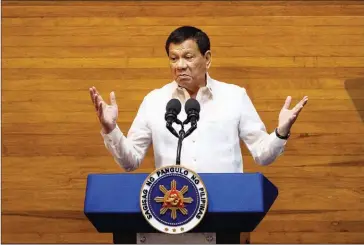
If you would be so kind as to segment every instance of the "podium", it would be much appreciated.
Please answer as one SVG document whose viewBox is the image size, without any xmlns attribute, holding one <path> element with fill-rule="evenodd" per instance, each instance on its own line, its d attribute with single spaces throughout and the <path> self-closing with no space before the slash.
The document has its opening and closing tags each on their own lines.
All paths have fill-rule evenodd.
<svg viewBox="0 0 364 245">
<path fill-rule="evenodd" d="M 252 232 L 259 224 L 271 207 L 278 195 L 278 190 L 275 185 L 268 180 L 265 176 L 260 173 L 200 173 L 199 175 L 203 181 L 206 187 L 208 198 L 208 206 L 206 214 L 200 223 L 192 230 L 188 233 L 209 233 L 216 234 L 216 243 L 233 243 L 225 240 L 231 233 L 238 234 L 241 232 Z M 84 208 L 84 212 L 86 216 L 99 233 L 112 233 L 114 238 L 114 243 L 140 243 L 137 239 L 137 234 L 152 234 L 160 233 L 160 235 L 178 236 L 161 233 L 153 228 L 145 219 L 140 208 L 140 194 L 141 188 L 148 174 L 140 173 L 122 173 L 118 174 L 92 174 L 88 175 L 85 197 Z M 140 241 L 143 243 L 148 243 L 148 241 Z"/>
</svg>

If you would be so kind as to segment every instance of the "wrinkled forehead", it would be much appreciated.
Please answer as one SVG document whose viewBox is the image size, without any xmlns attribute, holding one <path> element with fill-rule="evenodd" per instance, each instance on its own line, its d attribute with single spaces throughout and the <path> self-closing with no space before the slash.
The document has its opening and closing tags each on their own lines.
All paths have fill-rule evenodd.
<svg viewBox="0 0 364 245">
<path fill-rule="evenodd" d="M 200 52 L 197 44 L 195 40 L 187 39 L 189 40 L 186 40 L 181 43 L 171 43 L 169 46 L 169 53 L 172 54 L 182 54 L 188 52 L 194 53 L 198 53 Z"/>
</svg>

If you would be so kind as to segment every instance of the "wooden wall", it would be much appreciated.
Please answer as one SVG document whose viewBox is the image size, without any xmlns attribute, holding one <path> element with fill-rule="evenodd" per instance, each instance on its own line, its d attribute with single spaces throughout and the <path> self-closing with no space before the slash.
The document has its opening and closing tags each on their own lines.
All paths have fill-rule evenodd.
<svg viewBox="0 0 364 245">
<path fill-rule="evenodd" d="M 120 109 L 119 125 L 126 133 L 142 99 L 149 91 L 171 81 L 164 49 L 164 43 L 169 33 L 178 26 L 188 24 L 203 28 L 211 37 L 213 58 L 211 74 L 214 78 L 246 87 L 269 132 L 277 125 L 278 114 L 287 95 L 293 96 L 294 104 L 305 95 L 309 95 L 309 102 L 295 125 L 284 156 L 268 167 L 261 167 L 253 163 L 251 155 L 244 149 L 245 172 L 261 172 L 278 186 L 280 195 L 269 214 L 251 236 L 251 243 L 364 243 L 364 191 L 363 187 L 364 165 L 364 1 L 210 1 L 150 1 L 146 2 L 104 1 L 3 1 L 2 18 L 2 243 L 112 243 L 111 234 L 98 234 L 82 213 L 86 179 L 89 173 L 115 173 L 121 171 L 104 147 L 99 131 L 99 126 L 89 97 L 88 88 L 94 84 L 105 98 L 114 89 Z M 150 151 L 139 172 L 150 172 L 153 168 L 153 157 Z"/>
</svg>

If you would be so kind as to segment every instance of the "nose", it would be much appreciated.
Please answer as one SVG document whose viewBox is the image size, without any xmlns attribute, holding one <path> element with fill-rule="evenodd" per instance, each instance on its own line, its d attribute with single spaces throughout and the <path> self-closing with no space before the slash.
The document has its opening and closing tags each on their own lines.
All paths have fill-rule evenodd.
<svg viewBox="0 0 364 245">
<path fill-rule="evenodd" d="M 184 59 L 179 59 L 177 63 L 177 68 L 180 69 L 185 69 L 186 67 L 186 63 Z"/>
</svg>

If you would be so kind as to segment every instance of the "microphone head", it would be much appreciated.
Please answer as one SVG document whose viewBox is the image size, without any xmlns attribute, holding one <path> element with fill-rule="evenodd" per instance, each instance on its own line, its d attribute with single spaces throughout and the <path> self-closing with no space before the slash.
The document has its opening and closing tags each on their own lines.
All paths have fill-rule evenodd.
<svg viewBox="0 0 364 245">
<path fill-rule="evenodd" d="M 200 112 L 200 105 L 198 101 L 195 99 L 192 98 L 188 99 L 185 105 L 185 111 L 188 115 L 192 110 L 198 113 Z"/>
<path fill-rule="evenodd" d="M 176 113 L 177 116 L 180 113 L 181 109 L 181 104 L 179 100 L 177 99 L 172 99 L 167 103 L 166 107 L 166 111 L 168 112 L 172 110 L 173 110 L 175 114 Z"/>
</svg>

